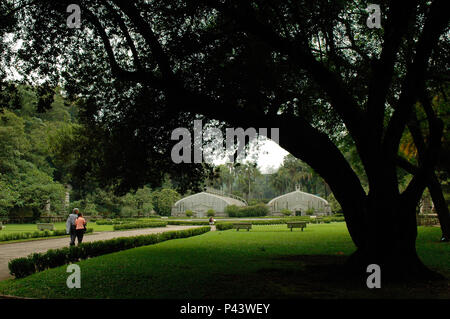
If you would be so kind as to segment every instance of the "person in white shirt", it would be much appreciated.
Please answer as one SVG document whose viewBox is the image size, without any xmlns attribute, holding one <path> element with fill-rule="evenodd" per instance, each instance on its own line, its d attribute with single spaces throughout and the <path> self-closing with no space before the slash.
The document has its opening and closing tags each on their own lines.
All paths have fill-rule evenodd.
<svg viewBox="0 0 450 319">
<path fill-rule="evenodd" d="M 70 246 L 71 246 L 75 245 L 76 233 L 76 229 L 75 222 L 78 217 L 79 208 L 74 208 L 72 213 L 71 214 L 70 213 L 66 222 L 66 233 L 69 234 L 70 234 Z"/>
</svg>

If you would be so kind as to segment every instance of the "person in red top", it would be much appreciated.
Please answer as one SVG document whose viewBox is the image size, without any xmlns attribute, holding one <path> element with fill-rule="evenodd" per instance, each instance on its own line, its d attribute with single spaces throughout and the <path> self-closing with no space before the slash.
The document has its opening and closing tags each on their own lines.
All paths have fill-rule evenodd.
<svg viewBox="0 0 450 319">
<path fill-rule="evenodd" d="M 82 213 L 80 212 L 78 212 L 78 217 L 75 222 L 76 231 L 76 235 L 78 240 L 78 244 L 79 246 L 82 242 L 84 234 L 86 230 L 86 220 L 82 217 Z"/>
</svg>

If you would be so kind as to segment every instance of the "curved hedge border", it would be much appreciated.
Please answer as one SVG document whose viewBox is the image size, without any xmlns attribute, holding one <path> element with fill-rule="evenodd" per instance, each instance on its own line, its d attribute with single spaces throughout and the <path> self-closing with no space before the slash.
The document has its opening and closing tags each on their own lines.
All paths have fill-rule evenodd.
<svg viewBox="0 0 450 319">
<path fill-rule="evenodd" d="M 122 237 L 109 240 L 91 242 L 82 244 L 78 246 L 65 247 L 60 249 L 51 249 L 44 253 L 36 253 L 32 254 L 27 257 L 17 258 L 9 261 L 8 266 L 11 274 L 18 278 L 22 278 L 28 276 L 37 272 L 71 263 L 75 263 L 82 260 L 120 251 L 148 245 L 156 244 L 168 240 L 180 238 L 185 238 L 202 234 L 210 231 L 210 227 L 201 227 L 177 231 L 172 231 L 156 234 L 145 235 L 130 237 Z"/>
<path fill-rule="evenodd" d="M 123 219 L 110 219 L 98 220 L 98 219 L 94 222 L 98 225 L 114 225 L 127 223 L 140 221 L 138 220 L 140 219 L 130 218 L 125 218 Z"/>
<path fill-rule="evenodd" d="M 67 235 L 65 229 L 63 230 L 59 230 L 49 231 L 49 230 L 30 232 L 18 233 L 14 233 L 4 234 L 0 235 L 0 242 L 7 241 L 26 239 L 37 238 L 41 238 Z M 86 233 L 90 233 L 94 231 L 94 229 L 92 228 L 87 228 L 87 229 Z"/>
<path fill-rule="evenodd" d="M 219 223 L 214 226 L 216 226 L 216 230 L 221 231 L 231 229 L 233 228 L 233 223 Z"/>
<path fill-rule="evenodd" d="M 250 223 L 253 225 L 272 225 L 285 224 L 290 221 L 303 221 L 309 223 L 317 221 L 308 217 L 299 217 L 297 218 L 282 219 L 268 220 L 257 220 L 245 221 Z M 243 221 L 237 221 L 235 222 L 224 222 L 216 223 L 216 229 L 220 231 L 224 230 L 233 229 L 233 224 L 243 222 Z M 323 217 L 317 220 L 322 223 L 339 222 L 343 222 L 345 221 L 344 217 Z"/>
<path fill-rule="evenodd" d="M 131 223 L 117 224 L 113 226 L 113 229 L 116 230 L 135 229 L 142 228 L 164 227 L 168 226 L 166 222 L 133 222 L 135 223 Z"/>
<path fill-rule="evenodd" d="M 166 224 L 171 225 L 209 225 L 209 221 L 170 221 L 170 220 L 166 222 L 168 223 Z"/>
</svg>

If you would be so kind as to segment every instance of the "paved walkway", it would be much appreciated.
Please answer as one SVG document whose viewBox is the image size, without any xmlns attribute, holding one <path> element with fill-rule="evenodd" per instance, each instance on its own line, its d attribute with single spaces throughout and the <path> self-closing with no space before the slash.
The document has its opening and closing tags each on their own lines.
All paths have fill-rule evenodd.
<svg viewBox="0 0 450 319">
<path fill-rule="evenodd" d="M 14 277 L 9 274 L 8 264 L 9 260 L 21 257 L 25 257 L 33 253 L 45 252 L 50 249 L 55 249 L 69 246 L 70 237 L 64 237 L 66 238 L 46 239 L 0 245 L 0 280 L 3 280 Z M 156 233 L 160 233 L 168 231 L 181 230 L 190 228 L 201 227 L 199 226 L 189 226 L 167 225 L 167 227 L 130 230 L 123 231 L 97 232 L 84 236 L 83 242 L 89 242 L 112 239 L 119 237 L 129 237 Z"/>
</svg>

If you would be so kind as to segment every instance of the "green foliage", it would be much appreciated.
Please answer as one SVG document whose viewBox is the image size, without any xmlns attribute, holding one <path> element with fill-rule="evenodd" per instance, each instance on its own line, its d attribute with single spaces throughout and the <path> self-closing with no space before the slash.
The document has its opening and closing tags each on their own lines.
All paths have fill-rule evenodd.
<svg viewBox="0 0 450 319">
<path fill-rule="evenodd" d="M 191 210 L 186 210 L 185 214 L 186 214 L 187 217 L 192 217 L 193 215 L 193 211 Z"/>
<path fill-rule="evenodd" d="M 206 214 L 207 214 L 208 217 L 214 217 L 215 215 L 215 211 L 213 209 L 209 209 Z"/>
<path fill-rule="evenodd" d="M 96 223 L 98 225 L 114 225 L 123 224 L 129 222 L 135 222 L 139 221 L 139 219 L 133 218 L 122 218 L 118 219 L 105 219 L 97 220 Z"/>
<path fill-rule="evenodd" d="M 282 164 L 276 173 L 272 174 L 270 178 L 270 182 L 278 194 L 283 194 L 292 191 L 294 191 L 297 186 L 301 186 L 301 189 L 306 192 L 314 194 L 318 193 L 325 197 L 329 191 L 323 179 L 310 167 L 305 163 L 288 153 L 285 157 Z"/>
<path fill-rule="evenodd" d="M 143 213 L 144 217 L 150 215 L 153 209 L 153 195 L 151 189 L 146 186 L 142 187 L 144 188 L 140 188 L 136 191 L 135 195 L 135 199 L 136 207 L 138 211 Z"/>
<path fill-rule="evenodd" d="M 288 222 L 298 221 L 302 221 L 307 223 L 316 222 L 316 219 L 312 219 L 308 216 L 303 216 L 301 217 L 294 217 L 279 219 L 269 219 L 253 220 L 249 222 L 253 225 L 274 225 L 285 224 Z M 344 217 L 337 217 L 332 216 L 328 217 L 324 217 L 320 218 L 320 222 L 326 223 L 337 222 L 343 222 L 345 221 Z M 232 228 L 233 223 L 229 222 L 220 222 L 215 226 L 219 230 L 226 230 Z"/>
<path fill-rule="evenodd" d="M 338 212 L 342 211 L 341 205 L 339 203 L 335 198 L 333 193 L 330 193 L 330 194 L 327 199 L 327 200 L 329 203 L 330 207 L 333 213 L 334 212 Z"/>
<path fill-rule="evenodd" d="M 168 240 L 179 238 L 185 238 L 202 234 L 210 231 L 210 227 L 202 227 L 176 231 L 172 231 L 159 234 L 155 234 L 130 237 L 123 237 L 109 240 L 99 241 L 88 243 L 84 243 L 78 246 L 67 247 L 60 249 L 51 249 L 44 253 L 35 253 L 23 258 L 17 258 L 10 261 L 8 265 L 11 274 L 17 278 L 22 278 L 30 275 L 36 272 L 42 271 L 49 268 L 53 268 L 64 265 L 68 263 L 74 263 L 84 259 L 91 258 L 110 253 L 142 246 L 154 244 Z"/>
<path fill-rule="evenodd" d="M 288 209 L 283 209 L 280 211 L 283 215 L 287 216 L 291 216 L 292 215 L 292 211 Z"/>
<path fill-rule="evenodd" d="M 182 197 L 175 190 L 171 189 L 162 189 L 162 190 L 154 192 L 153 195 L 153 202 L 154 208 L 158 215 L 165 216 L 170 216 L 171 214 L 171 209 L 174 203 L 180 199 Z"/>
<path fill-rule="evenodd" d="M 308 208 L 305 213 L 309 216 L 314 215 L 315 211 L 314 208 L 310 207 L 312 208 Z"/>
<path fill-rule="evenodd" d="M 174 221 L 170 220 L 166 222 L 168 223 L 166 224 L 171 225 L 209 225 L 209 222 L 207 221 Z"/>
<path fill-rule="evenodd" d="M 119 224 L 114 225 L 114 230 L 121 230 L 130 229 L 145 228 L 164 227 L 166 227 L 167 223 L 165 222 L 135 222 L 131 223 L 127 223 Z"/>
<path fill-rule="evenodd" d="M 50 237 L 59 236 L 63 236 L 67 235 L 65 230 L 58 230 L 50 231 L 47 230 L 43 231 L 28 232 L 16 233 L 11 233 L 1 234 L 0 237 L 0 242 L 7 241 L 19 240 L 23 239 L 38 238 Z M 94 231 L 94 229 L 92 228 L 87 228 L 87 229 L 86 233 L 90 233 Z"/>
<path fill-rule="evenodd" d="M 238 207 L 233 205 L 227 206 L 225 210 L 225 213 L 227 213 L 229 217 L 253 217 L 266 216 L 269 212 L 269 210 L 267 206 L 263 204 L 257 204 L 259 205 Z M 235 207 L 230 207 L 233 206 Z"/>
<path fill-rule="evenodd" d="M 222 231 L 226 230 L 231 229 L 233 228 L 233 224 L 231 223 L 218 223 L 216 224 L 216 228 L 218 231 Z"/>
<path fill-rule="evenodd" d="M 134 215 L 138 211 L 134 208 L 129 206 L 125 206 L 123 207 L 122 208 L 120 214 L 123 217 L 130 217 Z"/>
<path fill-rule="evenodd" d="M 0 215 L 8 215 L 13 208 L 32 208 L 37 219 L 47 203 L 51 203 L 51 210 L 58 212 L 62 210 L 62 199 L 64 195 L 64 189 L 62 185 L 54 181 L 52 164 L 49 158 L 47 139 L 49 124 L 36 117 L 22 117 L 8 110 L 0 110 L 0 194 Z"/>
<path fill-rule="evenodd" d="M 237 217 L 237 216 L 239 212 L 239 207 L 235 205 L 229 205 L 225 207 L 224 212 L 226 214 L 230 217 Z"/>
<path fill-rule="evenodd" d="M 8 266 L 10 270 L 10 274 L 16 276 L 16 278 L 22 278 L 30 275 L 36 272 L 35 265 L 32 259 L 28 257 L 23 257 L 21 258 L 17 258 L 10 261 L 9 260 Z"/>
</svg>

